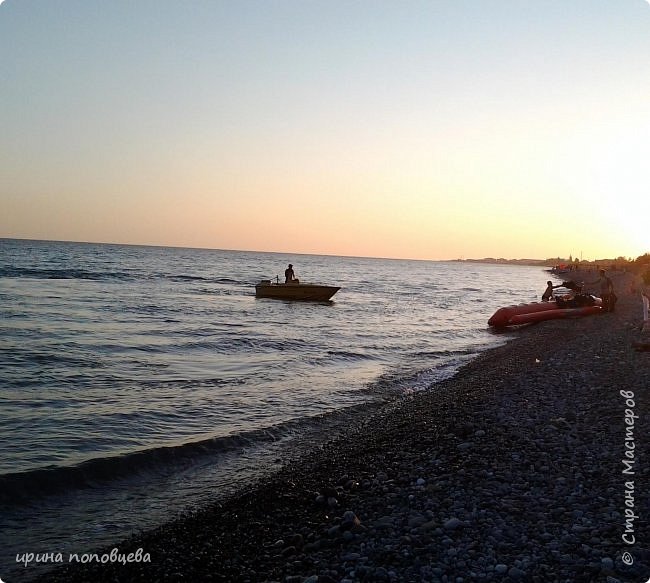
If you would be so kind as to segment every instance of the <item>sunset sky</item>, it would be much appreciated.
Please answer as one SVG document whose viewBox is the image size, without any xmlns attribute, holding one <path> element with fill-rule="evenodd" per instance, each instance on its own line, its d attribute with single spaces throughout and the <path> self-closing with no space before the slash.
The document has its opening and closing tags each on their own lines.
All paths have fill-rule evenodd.
<svg viewBox="0 0 650 583">
<path fill-rule="evenodd" d="M 323 254 L 434 259 L 497 257 L 519 258 L 637 256 L 650 250 L 650 3 L 645 0 L 484 0 L 374 1 L 121 0 L 5 0 L 0 7 L 0 237 L 90 241 Z"/>
</svg>

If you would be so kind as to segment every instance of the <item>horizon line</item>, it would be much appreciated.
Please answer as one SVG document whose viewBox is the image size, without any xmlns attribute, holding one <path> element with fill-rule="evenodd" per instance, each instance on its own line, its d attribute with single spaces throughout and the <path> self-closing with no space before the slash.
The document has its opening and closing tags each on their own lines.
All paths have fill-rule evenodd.
<svg viewBox="0 0 650 583">
<path fill-rule="evenodd" d="M 309 253 L 293 251 L 264 251 L 253 249 L 239 249 L 182 245 L 146 243 L 124 243 L 105 241 L 95 241 L 64 239 L 42 239 L 27 237 L 10 237 L 0 236 L 0 240 L 6 240 L 27 241 L 47 243 L 63 243 L 97 245 L 109 245 L 120 246 L 202 250 L 209 251 L 228 251 L 233 252 L 256 253 L 334 257 L 404 261 L 454 262 L 493 262 L 497 261 L 522 262 L 529 261 L 538 263 L 554 260 L 570 261 L 565 258 L 556 257 L 538 258 L 518 258 L 494 257 L 472 258 L 432 259 L 401 257 L 388 257 L 365 255 L 337 255 L 330 253 Z M 579 263 L 605 261 L 616 261 L 618 258 L 584 259 L 579 260 Z"/>
</svg>

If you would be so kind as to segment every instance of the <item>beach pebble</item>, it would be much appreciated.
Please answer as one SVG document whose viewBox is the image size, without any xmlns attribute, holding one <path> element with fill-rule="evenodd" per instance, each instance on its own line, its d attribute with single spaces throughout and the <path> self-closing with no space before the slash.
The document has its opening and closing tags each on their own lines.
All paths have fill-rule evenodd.
<svg viewBox="0 0 650 583">
<path fill-rule="evenodd" d="M 508 575 L 511 579 L 516 580 L 520 580 L 525 578 L 526 577 L 526 573 L 522 570 L 517 567 L 512 566 L 508 571 Z"/>
<path fill-rule="evenodd" d="M 346 511 L 342 517 L 341 526 L 340 524 L 342 530 L 348 530 L 358 526 L 362 523 L 361 522 L 354 512 L 350 511 Z"/>
<path fill-rule="evenodd" d="M 330 537 L 334 537 L 338 536 L 341 532 L 340 526 L 338 525 L 334 525 L 328 529 L 327 534 Z"/>
<path fill-rule="evenodd" d="M 444 522 L 444 526 L 445 530 L 455 530 L 461 527 L 463 524 L 461 520 L 455 517 L 452 518 Z"/>
<path fill-rule="evenodd" d="M 293 546 L 297 548 L 298 548 L 302 547 L 305 542 L 303 537 L 300 533 L 296 532 L 298 533 L 293 534 L 288 537 L 286 542 L 287 546 Z"/>
<path fill-rule="evenodd" d="M 612 570 L 614 567 L 614 561 L 609 557 L 603 557 L 601 560 L 601 565 L 603 569 L 608 570 Z"/>
<path fill-rule="evenodd" d="M 285 547 L 282 551 L 282 555 L 286 557 L 291 556 L 296 554 L 296 547 L 292 546 L 287 546 L 289 547 Z"/>
</svg>

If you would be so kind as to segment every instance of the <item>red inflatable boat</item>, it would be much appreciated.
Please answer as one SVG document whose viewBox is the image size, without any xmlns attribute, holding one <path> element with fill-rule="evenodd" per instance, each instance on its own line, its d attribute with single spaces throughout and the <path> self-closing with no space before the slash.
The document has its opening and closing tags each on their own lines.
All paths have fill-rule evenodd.
<svg viewBox="0 0 650 583">
<path fill-rule="evenodd" d="M 502 327 L 525 324 L 560 318 L 575 317 L 580 317 L 601 312 L 601 299 L 591 296 L 580 296 L 573 299 L 565 300 L 561 297 L 553 301 L 514 305 L 501 308 L 495 312 L 488 322 L 488 326 Z"/>
</svg>

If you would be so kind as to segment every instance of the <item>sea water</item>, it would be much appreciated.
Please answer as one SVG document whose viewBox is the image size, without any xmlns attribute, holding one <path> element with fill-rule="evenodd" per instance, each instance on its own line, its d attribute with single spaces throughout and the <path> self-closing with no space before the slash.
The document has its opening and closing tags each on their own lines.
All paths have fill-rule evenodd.
<svg viewBox="0 0 650 583">
<path fill-rule="evenodd" d="M 291 455 L 318 442 L 377 403 L 434 388 L 480 351 L 505 341 L 487 328 L 487 319 L 500 306 L 538 299 L 549 276 L 540 267 L 402 260 L 0 239 L 0 576 L 26 578 L 36 573 L 36 566 L 16 563 L 16 556 L 26 553 L 85 553 L 116 542 L 139 529 L 148 528 L 247 485 Z M 254 285 L 258 280 L 279 278 L 290 261 L 301 281 L 342 286 L 330 303 L 307 303 L 255 298 Z"/>
</svg>

